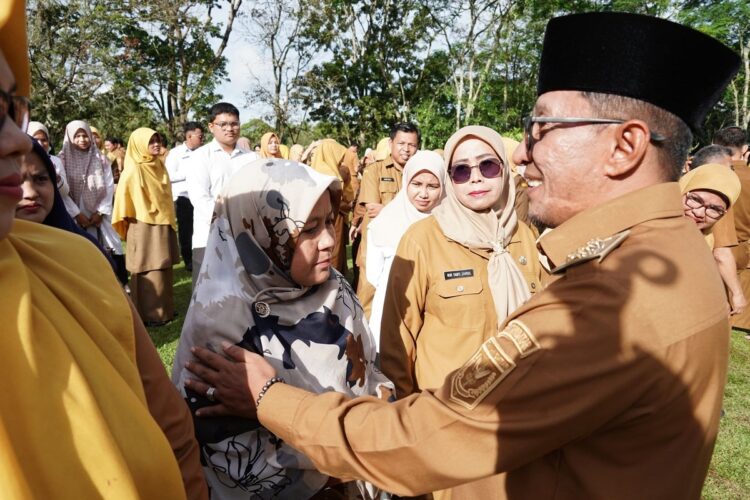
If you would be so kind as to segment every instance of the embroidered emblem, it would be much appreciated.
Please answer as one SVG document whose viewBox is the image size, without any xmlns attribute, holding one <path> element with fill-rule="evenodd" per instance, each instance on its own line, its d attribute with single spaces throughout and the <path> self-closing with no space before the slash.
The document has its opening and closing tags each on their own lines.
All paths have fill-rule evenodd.
<svg viewBox="0 0 750 500">
<path fill-rule="evenodd" d="M 261 317 L 264 318 L 269 316 L 270 314 L 270 307 L 267 303 L 263 302 L 256 302 L 254 305 L 255 312 Z"/>
<path fill-rule="evenodd" d="M 468 409 L 473 409 L 515 368 L 516 364 L 500 345 L 494 336 L 485 342 L 468 362 L 454 374 L 451 384 L 450 400 Z"/>
<path fill-rule="evenodd" d="M 600 263 L 604 258 L 621 244 L 628 236 L 630 230 L 626 230 L 605 239 L 595 238 L 590 240 L 583 246 L 568 255 L 565 262 L 551 271 L 554 275 L 572 266 L 595 259 L 598 259 Z"/>
<path fill-rule="evenodd" d="M 541 348 L 536 338 L 527 326 L 518 320 L 512 320 L 497 337 L 509 339 L 518 351 L 521 358 L 525 358 L 531 354 L 537 351 Z"/>
<path fill-rule="evenodd" d="M 444 272 L 444 279 L 447 280 L 455 279 L 459 278 L 472 277 L 474 276 L 474 269 L 465 269 L 464 270 L 460 270 L 448 271 Z"/>
</svg>

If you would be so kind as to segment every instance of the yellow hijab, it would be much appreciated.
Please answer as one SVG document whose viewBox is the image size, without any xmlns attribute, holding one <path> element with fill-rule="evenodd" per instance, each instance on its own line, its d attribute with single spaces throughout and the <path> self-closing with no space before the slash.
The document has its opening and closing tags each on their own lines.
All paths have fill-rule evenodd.
<svg viewBox="0 0 750 500">
<path fill-rule="evenodd" d="M 741 189 L 741 184 L 735 172 L 728 166 L 717 164 L 705 164 L 691 170 L 679 180 L 680 189 L 683 195 L 691 191 L 698 190 L 708 190 L 716 192 L 722 195 L 728 203 L 727 209 L 735 203 L 739 196 Z M 704 236 L 708 245 L 712 250 L 714 246 L 714 236 L 712 233 L 713 227 L 704 232 Z"/>
<path fill-rule="evenodd" d="M 289 147 L 284 144 L 279 144 L 279 154 L 280 152 L 282 158 L 285 159 L 289 159 L 290 154 L 290 150 Z"/>
<path fill-rule="evenodd" d="M 270 143 L 271 138 L 275 137 L 280 145 L 280 141 L 277 135 L 273 132 L 268 132 L 262 136 L 260 143 L 260 158 L 282 158 L 281 149 L 279 147 L 279 152 L 275 155 L 271 154 L 268 149 L 269 141 Z"/>
<path fill-rule="evenodd" d="M 333 139 L 322 139 L 312 157 L 311 167 L 315 170 L 323 174 L 335 177 L 340 180 L 344 181 L 339 167 L 343 165 L 344 160 L 347 155 L 347 148 L 342 145 Z M 354 195 L 350 177 L 344 184 L 343 193 L 343 199 L 346 201 L 351 201 Z"/>
<path fill-rule="evenodd" d="M 148 153 L 148 144 L 152 136 L 158 132 L 148 128 L 139 128 L 132 133 L 128 141 L 122 173 L 116 190 L 112 218 L 112 225 L 121 237 L 125 240 L 130 219 L 154 225 L 169 225 L 176 230 L 176 222 L 170 180 L 166 169 L 161 159 Z"/>
<path fill-rule="evenodd" d="M 168 441 L 150 415 L 136 363 L 133 321 L 127 301 L 107 262 L 97 249 L 79 236 L 40 224 L 15 219 L 10 236 L 0 240 L 0 316 L 5 322 L 1 341 L 4 358 L 0 388 L 6 403 L 0 406 L 0 483 L 3 497 L 17 499 L 65 497 L 121 499 L 144 498 L 186 498 L 181 475 Z M 26 45 L 24 1 L 0 1 L 0 47 L 16 78 L 19 95 L 28 95 L 28 63 Z"/>
<path fill-rule="evenodd" d="M 391 152 L 390 149 L 390 140 L 388 137 L 381 139 L 378 143 L 376 148 L 374 157 L 376 161 L 381 161 L 385 160 L 389 157 Z"/>
</svg>

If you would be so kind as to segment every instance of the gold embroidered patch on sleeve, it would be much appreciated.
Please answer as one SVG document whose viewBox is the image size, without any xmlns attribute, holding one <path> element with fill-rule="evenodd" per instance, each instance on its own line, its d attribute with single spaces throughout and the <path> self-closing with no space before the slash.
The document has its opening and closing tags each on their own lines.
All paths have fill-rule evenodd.
<svg viewBox="0 0 750 500">
<path fill-rule="evenodd" d="M 462 366 L 454 375 L 451 383 L 450 400 L 468 409 L 473 409 L 514 369 L 516 365 L 512 358 L 507 354 L 498 342 L 497 338 L 493 337 L 486 341 L 478 350 L 467 363 Z"/>
<path fill-rule="evenodd" d="M 528 327 L 519 320 L 512 320 L 498 336 L 498 337 L 507 339 L 512 342 L 522 358 L 526 357 L 540 349 L 540 345 L 535 337 Z"/>
</svg>

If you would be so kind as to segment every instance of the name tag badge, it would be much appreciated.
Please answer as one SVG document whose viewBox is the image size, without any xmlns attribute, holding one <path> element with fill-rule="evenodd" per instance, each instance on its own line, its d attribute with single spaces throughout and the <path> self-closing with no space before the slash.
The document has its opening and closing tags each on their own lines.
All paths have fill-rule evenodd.
<svg viewBox="0 0 750 500">
<path fill-rule="evenodd" d="M 444 279 L 449 280 L 459 278 L 474 277 L 474 269 L 464 269 L 464 270 L 460 270 L 448 271 L 444 272 Z"/>
<path fill-rule="evenodd" d="M 392 177 L 381 177 L 380 180 L 384 182 L 395 182 L 395 179 Z"/>
</svg>

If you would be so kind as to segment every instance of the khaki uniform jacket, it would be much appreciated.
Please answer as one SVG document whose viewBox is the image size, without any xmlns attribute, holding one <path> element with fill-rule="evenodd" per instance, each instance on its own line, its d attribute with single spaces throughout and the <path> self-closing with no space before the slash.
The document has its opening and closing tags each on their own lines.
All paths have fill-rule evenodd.
<svg viewBox="0 0 750 500">
<path fill-rule="evenodd" d="M 699 499 L 717 433 L 728 359 L 728 307 L 713 256 L 693 222 L 683 216 L 678 184 L 665 183 L 638 190 L 579 214 L 541 238 L 540 248 L 554 266 L 569 265 L 557 271 L 560 276 L 512 315 L 500 334 L 492 337 L 436 391 L 426 391 L 389 404 L 370 398 L 349 399 L 336 393 L 316 395 L 282 384 L 273 385 L 259 405 L 259 419 L 264 426 L 312 459 L 318 469 L 337 477 L 363 477 L 396 494 L 416 494 L 476 481 L 454 490 L 454 498 L 613 499 L 654 498 Z"/>
<path fill-rule="evenodd" d="M 366 168 L 361 183 L 357 204 L 377 203 L 385 206 L 393 199 L 400 190 L 402 185 L 403 169 L 394 162 L 389 156 L 386 160 L 375 162 Z M 361 227 L 361 242 L 357 259 L 357 265 L 363 267 L 366 261 L 367 235 L 367 227 L 370 220 L 369 216 L 365 215 Z M 360 280 L 365 280 L 363 271 L 360 275 Z"/>
<path fill-rule="evenodd" d="M 381 366 L 384 373 L 395 383 L 397 397 L 401 398 L 422 389 L 440 387 L 448 373 L 456 369 L 486 340 L 497 333 L 498 321 L 488 279 L 487 269 L 489 252 L 471 250 L 445 237 L 435 217 L 429 217 L 412 225 L 401 239 L 391 268 L 381 324 Z M 507 248 L 525 278 L 531 293 L 541 289 L 540 280 L 542 269 L 537 257 L 534 234 L 525 224 L 520 223 Z"/>
</svg>

